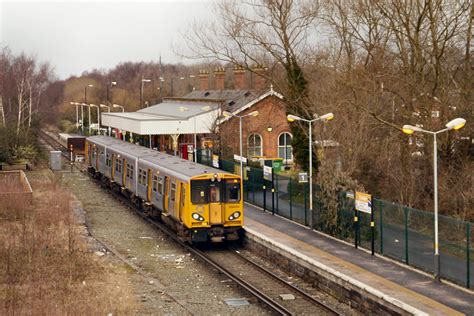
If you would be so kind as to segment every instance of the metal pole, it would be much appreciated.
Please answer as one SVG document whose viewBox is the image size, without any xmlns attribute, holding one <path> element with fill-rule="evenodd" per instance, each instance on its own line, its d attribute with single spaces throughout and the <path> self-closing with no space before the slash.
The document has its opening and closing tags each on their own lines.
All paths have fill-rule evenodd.
<svg viewBox="0 0 474 316">
<path fill-rule="evenodd" d="M 84 105 L 82 103 L 81 106 L 81 133 L 84 134 L 84 113 L 83 109 Z"/>
<path fill-rule="evenodd" d="M 91 133 L 91 107 L 92 106 L 88 105 L 88 117 L 89 121 L 88 124 L 89 136 Z"/>
<path fill-rule="evenodd" d="M 140 109 L 144 108 L 143 107 L 143 86 L 144 84 L 143 79 L 143 75 L 141 80 L 140 95 Z"/>
<path fill-rule="evenodd" d="M 108 136 L 111 136 L 111 128 L 109 124 L 108 129 Z M 106 107 L 108 108 L 108 113 L 110 113 L 110 106 Z"/>
<path fill-rule="evenodd" d="M 194 155 L 193 159 L 194 157 L 194 162 L 197 162 L 197 142 L 196 125 L 196 114 L 194 117 Z"/>
<path fill-rule="evenodd" d="M 309 121 L 309 188 L 310 194 L 309 192 L 310 197 L 309 202 L 310 202 L 309 209 L 309 219 L 308 224 L 311 230 L 313 227 L 312 219 L 313 215 L 313 189 L 312 168 L 312 123 L 313 122 Z"/>
<path fill-rule="evenodd" d="M 109 104 L 109 85 L 112 83 L 108 82 L 107 81 L 106 90 L 106 100 L 108 106 Z"/>
<path fill-rule="evenodd" d="M 79 126 L 79 117 L 78 108 L 78 104 L 74 104 L 76 105 L 76 128 L 80 127 Z"/>
<path fill-rule="evenodd" d="M 98 130 L 98 135 L 100 135 L 100 108 L 99 110 L 100 106 L 98 104 L 97 109 L 97 117 L 98 127 L 97 132 Z"/>
<path fill-rule="evenodd" d="M 470 286 L 470 261 L 471 263 L 470 256 L 470 224 L 468 221 L 466 224 L 466 260 L 467 264 L 466 277 L 467 275 L 466 282 L 466 286 L 469 290 Z"/>
<path fill-rule="evenodd" d="M 240 143 L 240 173 L 242 183 L 243 181 L 243 164 L 242 147 L 242 141 L 243 143 L 242 136 L 242 117 L 239 117 L 239 125 Z"/>
<path fill-rule="evenodd" d="M 440 257 L 439 250 L 438 227 L 438 185 L 437 150 L 437 137 L 436 133 L 433 134 L 434 140 L 433 146 L 434 153 L 433 151 L 434 174 L 434 213 L 435 221 L 434 225 L 435 235 L 435 241 L 434 245 L 435 251 L 434 257 L 435 263 L 434 261 L 435 267 L 435 281 L 440 282 Z"/>
</svg>

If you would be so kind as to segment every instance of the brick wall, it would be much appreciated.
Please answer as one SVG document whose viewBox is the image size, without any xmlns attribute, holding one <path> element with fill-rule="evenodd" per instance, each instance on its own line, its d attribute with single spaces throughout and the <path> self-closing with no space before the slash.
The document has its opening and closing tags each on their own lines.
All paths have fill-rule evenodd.
<svg viewBox="0 0 474 316">
<path fill-rule="evenodd" d="M 259 115 L 255 117 L 246 117 L 242 120 L 243 140 L 243 155 L 247 157 L 247 147 L 249 134 L 256 133 L 262 137 L 263 155 L 269 158 L 278 157 L 278 138 L 282 132 L 290 132 L 290 128 L 287 121 L 286 116 L 285 105 L 283 101 L 277 97 L 273 96 L 269 96 L 238 115 L 244 115 L 256 110 L 259 111 Z M 221 135 L 225 135 L 222 139 L 222 144 L 231 148 L 235 154 L 239 154 L 239 119 L 234 117 L 221 125 Z M 266 129 L 269 127 L 273 128 L 271 132 Z"/>
</svg>

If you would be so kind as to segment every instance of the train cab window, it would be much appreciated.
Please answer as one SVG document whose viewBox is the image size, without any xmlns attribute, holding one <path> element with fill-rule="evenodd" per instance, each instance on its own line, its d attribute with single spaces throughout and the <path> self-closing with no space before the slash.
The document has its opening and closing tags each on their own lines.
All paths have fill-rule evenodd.
<svg viewBox="0 0 474 316">
<path fill-rule="evenodd" d="M 175 183 L 171 183 L 171 188 L 170 197 L 171 201 L 175 201 L 176 193 L 176 185 Z"/>
<path fill-rule="evenodd" d="M 209 181 L 207 180 L 195 180 L 191 181 L 191 202 L 194 204 L 205 204 L 209 203 Z"/>
<path fill-rule="evenodd" d="M 153 192 L 157 192 L 158 188 L 158 177 L 159 176 L 153 175 L 152 188 Z"/>
<path fill-rule="evenodd" d="M 210 202 L 220 202 L 221 200 L 221 183 L 219 182 L 212 182 L 210 185 Z"/>
<path fill-rule="evenodd" d="M 240 200 L 240 184 L 238 180 L 232 179 L 227 179 L 224 186 L 225 188 L 225 201 L 228 202 L 239 202 Z"/>
</svg>

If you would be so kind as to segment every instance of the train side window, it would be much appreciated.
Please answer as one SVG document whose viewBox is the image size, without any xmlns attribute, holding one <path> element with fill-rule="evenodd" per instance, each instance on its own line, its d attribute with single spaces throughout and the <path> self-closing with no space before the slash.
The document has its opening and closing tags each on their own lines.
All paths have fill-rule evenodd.
<svg viewBox="0 0 474 316">
<path fill-rule="evenodd" d="M 153 176 L 152 188 L 153 192 L 157 192 L 158 188 L 158 176 L 154 175 Z"/>
<path fill-rule="evenodd" d="M 111 154 L 106 154 L 106 166 L 111 167 L 112 165 L 112 163 Z"/>
<path fill-rule="evenodd" d="M 127 176 L 129 179 L 133 179 L 134 177 L 134 165 L 130 164 L 127 163 L 127 169 L 126 174 L 127 172 Z"/>
<path fill-rule="evenodd" d="M 171 201 L 175 201 L 176 191 L 176 185 L 175 183 L 171 183 L 171 188 L 170 197 Z"/>
<path fill-rule="evenodd" d="M 162 177 L 161 177 L 159 178 L 158 179 L 158 186 L 157 191 L 158 189 L 158 194 L 162 195 L 163 194 L 164 182 L 164 181 Z"/>
<path fill-rule="evenodd" d="M 121 173 L 122 173 L 122 163 L 123 163 L 122 159 L 118 158 L 116 158 L 116 163 L 115 168 L 116 172 Z"/>
<path fill-rule="evenodd" d="M 191 202 L 194 204 L 205 204 L 209 203 L 209 180 L 192 180 L 191 183 Z"/>
<path fill-rule="evenodd" d="M 146 186 L 147 182 L 147 177 L 146 170 L 144 170 L 140 168 L 139 170 L 138 183 L 142 185 Z"/>
<path fill-rule="evenodd" d="M 228 202 L 239 202 L 240 200 L 240 184 L 238 180 L 230 179 L 229 179 L 225 181 L 225 201 Z"/>
</svg>

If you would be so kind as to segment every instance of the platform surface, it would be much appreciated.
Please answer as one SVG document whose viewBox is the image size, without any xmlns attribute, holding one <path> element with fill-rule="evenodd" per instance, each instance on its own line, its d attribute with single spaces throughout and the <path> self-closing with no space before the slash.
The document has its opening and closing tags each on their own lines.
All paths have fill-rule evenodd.
<svg viewBox="0 0 474 316">
<path fill-rule="evenodd" d="M 423 313 L 434 315 L 458 315 L 463 314 L 474 315 L 474 297 L 473 293 L 445 283 L 435 283 L 432 277 L 379 256 L 374 256 L 353 246 L 334 239 L 278 216 L 264 211 L 258 207 L 245 203 L 245 210 L 246 217 L 244 226 L 248 233 L 262 236 L 272 241 L 274 245 L 279 246 L 304 259 L 308 262 L 325 266 L 377 292 L 381 292 L 387 297 Z"/>
</svg>

